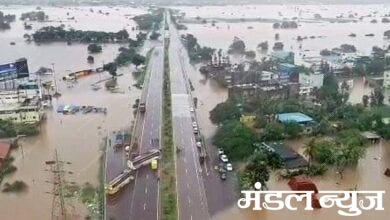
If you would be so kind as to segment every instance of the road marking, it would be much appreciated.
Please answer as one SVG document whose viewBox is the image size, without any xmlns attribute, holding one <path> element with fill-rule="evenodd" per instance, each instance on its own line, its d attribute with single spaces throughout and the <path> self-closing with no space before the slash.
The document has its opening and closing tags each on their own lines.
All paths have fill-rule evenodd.
<svg viewBox="0 0 390 220">
<path fill-rule="evenodd" d="M 191 204 L 191 201 L 189 195 L 188 198 L 188 203 Z"/>
<path fill-rule="evenodd" d="M 143 205 L 144 210 L 146 210 L 146 203 L 144 203 L 144 207 Z"/>
<path fill-rule="evenodd" d="M 190 219 L 190 220 L 194 219 L 193 218 L 191 214 Z"/>
<path fill-rule="evenodd" d="M 183 161 L 185 164 L 186 162 L 186 158 L 184 156 Z"/>
<path fill-rule="evenodd" d="M 185 172 L 188 173 L 188 171 L 189 170 L 185 169 Z"/>
<path fill-rule="evenodd" d="M 149 177 L 148 173 L 147 175 L 146 173 L 146 179 L 150 178 Z"/>
<path fill-rule="evenodd" d="M 189 190 L 189 183 L 187 183 L 187 187 Z"/>
<path fill-rule="evenodd" d="M 147 194 L 148 190 L 147 191 L 147 187 L 145 187 L 145 194 Z"/>
</svg>

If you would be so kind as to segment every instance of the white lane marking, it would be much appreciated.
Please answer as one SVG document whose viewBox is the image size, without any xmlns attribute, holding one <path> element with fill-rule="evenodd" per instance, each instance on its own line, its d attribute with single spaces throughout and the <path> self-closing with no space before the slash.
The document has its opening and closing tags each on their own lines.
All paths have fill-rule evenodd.
<svg viewBox="0 0 390 220">
<path fill-rule="evenodd" d="M 148 190 L 147 186 L 146 188 L 145 186 L 145 194 L 147 194 Z"/>
<path fill-rule="evenodd" d="M 189 172 L 187 171 L 189 170 L 185 169 L 186 174 Z"/>
<path fill-rule="evenodd" d="M 191 201 L 189 195 L 188 198 L 188 203 L 191 204 Z"/>
<path fill-rule="evenodd" d="M 189 190 L 189 183 L 187 183 L 187 187 Z"/>
<path fill-rule="evenodd" d="M 146 173 L 146 179 L 150 178 L 149 177 L 148 173 L 147 175 Z"/>
<path fill-rule="evenodd" d="M 143 205 L 144 210 L 146 210 L 146 203 L 144 203 L 144 207 Z"/>
<path fill-rule="evenodd" d="M 193 218 L 191 214 L 190 219 L 190 220 L 194 219 Z"/>
<path fill-rule="evenodd" d="M 187 162 L 185 156 L 183 159 L 184 163 L 186 163 Z"/>
</svg>

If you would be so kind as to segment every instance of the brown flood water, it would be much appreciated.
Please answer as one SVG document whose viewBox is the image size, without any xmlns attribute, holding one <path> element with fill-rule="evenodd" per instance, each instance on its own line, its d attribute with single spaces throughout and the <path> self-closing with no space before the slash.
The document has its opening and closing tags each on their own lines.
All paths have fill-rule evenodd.
<svg viewBox="0 0 390 220">
<path fill-rule="evenodd" d="M 55 63 L 56 80 L 62 97 L 53 100 L 53 110 L 46 110 L 47 121 L 42 124 L 40 136 L 20 140 L 23 147 L 11 152 L 15 160 L 14 164 L 18 169 L 14 174 L 4 179 L 3 183 L 18 180 L 24 181 L 28 186 L 28 191 L 21 194 L 0 194 L 0 219 L 24 220 L 31 219 L 50 219 L 52 195 L 47 193 L 52 190 L 52 185 L 46 182 L 51 180 L 52 176 L 46 170 L 45 161 L 53 159 L 55 149 L 57 149 L 60 160 L 72 162 L 72 164 L 64 166 L 65 170 L 74 172 L 66 176 L 66 181 L 75 182 L 79 185 L 88 182 L 97 187 L 98 181 L 99 159 L 102 154 L 101 148 L 107 132 L 128 127 L 133 119 L 133 112 L 132 105 L 142 92 L 131 85 L 136 83 L 131 73 L 134 69 L 133 67 L 126 67 L 118 69 L 118 74 L 125 74 L 118 77 L 118 86 L 122 93 L 111 93 L 105 90 L 104 83 L 100 84 L 104 89 L 93 91 L 90 85 L 102 79 L 110 78 L 108 73 L 98 74 L 79 79 L 78 83 L 71 88 L 61 80 L 64 75 L 77 70 L 100 67 L 103 62 L 107 63 L 113 60 L 118 52 L 120 45 L 116 44 L 103 45 L 103 52 L 95 55 L 95 64 L 88 64 L 86 60 L 88 53 L 86 44 L 75 44 L 68 46 L 64 43 L 55 43 L 39 46 L 33 43 L 29 44 L 23 42 L 23 24 L 18 18 L 21 12 L 33 11 L 35 7 L 12 7 L 1 10 L 7 13 L 16 13 L 17 21 L 11 25 L 11 30 L 0 33 L 1 40 L 0 47 L 8 52 L 0 56 L 0 62 L 10 62 L 23 56 L 28 59 L 30 72 L 35 72 L 40 66 L 51 67 L 51 63 Z M 60 24 L 59 20 L 63 20 L 66 25 L 71 24 L 76 29 L 86 29 L 108 31 L 118 31 L 125 27 L 133 37 L 136 33 L 130 29 L 135 24 L 123 15 L 128 14 L 139 14 L 145 11 L 140 9 L 124 8 L 119 9 L 104 7 L 94 7 L 95 14 L 88 11 L 90 7 L 81 7 L 77 9 L 42 8 L 54 22 L 46 23 L 40 23 L 32 22 L 34 29 L 44 26 L 51 25 L 56 26 Z M 57 106 L 66 104 L 81 105 L 89 105 L 108 108 L 107 115 L 91 113 L 87 114 L 63 115 L 56 112 Z M 84 219 L 87 210 L 75 200 L 66 200 L 70 207 L 75 206 L 74 219 Z M 66 21 L 66 12 L 70 12 L 70 16 L 75 16 L 77 21 Z M 97 14 L 98 9 L 104 12 L 110 12 L 110 16 Z M 52 76 L 42 77 L 42 81 L 53 80 Z M 9 45 L 10 40 L 16 42 L 15 47 Z"/>
</svg>

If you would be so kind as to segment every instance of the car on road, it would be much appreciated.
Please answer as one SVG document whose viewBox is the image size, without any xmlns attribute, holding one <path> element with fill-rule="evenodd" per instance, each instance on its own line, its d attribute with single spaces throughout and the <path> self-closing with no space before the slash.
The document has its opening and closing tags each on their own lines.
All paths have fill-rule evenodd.
<svg viewBox="0 0 390 220">
<path fill-rule="evenodd" d="M 190 112 L 194 112 L 194 108 L 192 107 L 190 107 Z"/>
<path fill-rule="evenodd" d="M 226 172 L 222 172 L 220 176 L 220 177 L 222 180 L 226 180 L 227 175 Z"/>
<path fill-rule="evenodd" d="M 223 154 L 220 156 L 221 161 L 225 163 L 229 162 L 228 161 L 228 159 L 227 155 Z"/>
<path fill-rule="evenodd" d="M 233 169 L 232 164 L 231 163 L 227 163 L 225 167 L 227 171 L 232 171 Z"/>
<path fill-rule="evenodd" d="M 218 148 L 218 155 L 220 155 L 224 154 L 224 152 L 222 148 Z"/>
<path fill-rule="evenodd" d="M 193 122 L 192 125 L 194 128 L 197 127 L 197 123 L 195 122 Z"/>
<path fill-rule="evenodd" d="M 114 147 L 116 148 L 120 148 L 123 147 L 124 143 L 124 135 L 122 133 L 118 133 L 117 135 L 116 133 L 115 139 L 115 143 Z"/>
<path fill-rule="evenodd" d="M 158 167 L 158 161 L 155 159 L 151 161 L 151 168 L 152 170 L 156 170 Z"/>
<path fill-rule="evenodd" d="M 201 148 L 202 146 L 201 142 L 197 142 L 196 145 L 198 148 Z"/>
</svg>

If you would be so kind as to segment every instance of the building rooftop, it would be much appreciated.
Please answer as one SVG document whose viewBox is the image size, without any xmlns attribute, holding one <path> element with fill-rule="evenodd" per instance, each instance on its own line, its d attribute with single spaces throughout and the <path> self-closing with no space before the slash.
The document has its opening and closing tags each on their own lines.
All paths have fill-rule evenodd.
<svg viewBox="0 0 390 220">
<path fill-rule="evenodd" d="M 279 65 L 280 67 L 289 68 L 295 68 L 299 66 L 293 65 L 295 64 L 285 63 L 280 63 Z"/>
<path fill-rule="evenodd" d="M 290 51 L 275 51 L 271 53 L 271 56 L 276 57 L 274 58 L 285 59 L 289 57 L 289 56 L 294 55 L 294 53 Z"/>
<path fill-rule="evenodd" d="M 276 116 L 277 120 L 278 120 L 283 123 L 294 122 L 298 123 L 302 123 L 313 122 L 313 119 L 310 117 L 302 113 L 296 112 L 292 113 L 287 113 L 277 114 Z"/>
<path fill-rule="evenodd" d="M 8 156 L 10 149 L 10 144 L 5 142 L 0 142 L 0 160 L 2 160 L 6 159 L 7 155 Z"/>
<path fill-rule="evenodd" d="M 262 146 L 271 151 L 279 155 L 283 160 L 285 164 L 286 168 L 291 169 L 299 168 L 301 167 L 305 167 L 309 164 L 308 163 L 304 157 L 289 147 L 280 142 L 276 142 L 268 143 L 262 142 Z"/>
</svg>

